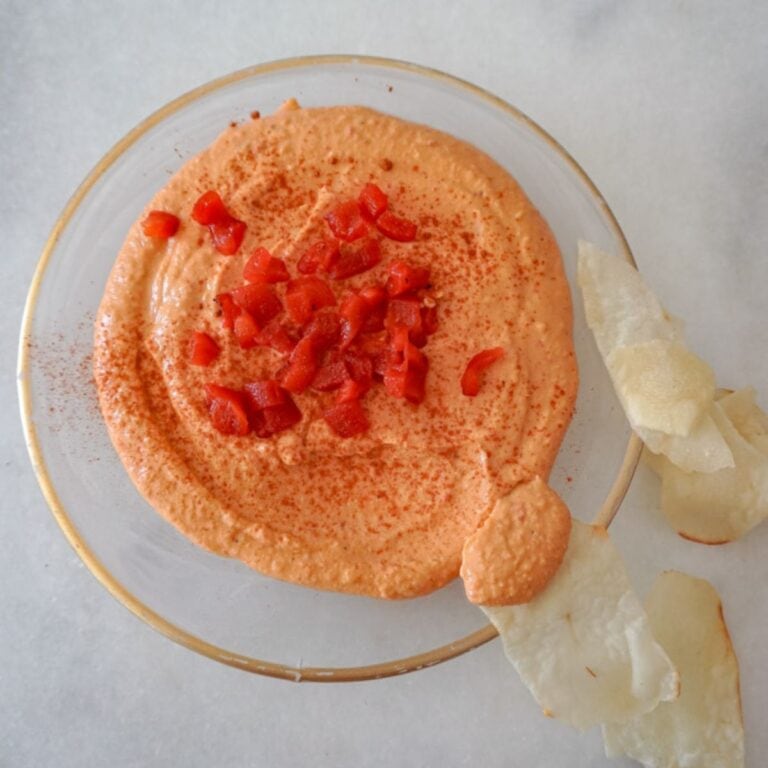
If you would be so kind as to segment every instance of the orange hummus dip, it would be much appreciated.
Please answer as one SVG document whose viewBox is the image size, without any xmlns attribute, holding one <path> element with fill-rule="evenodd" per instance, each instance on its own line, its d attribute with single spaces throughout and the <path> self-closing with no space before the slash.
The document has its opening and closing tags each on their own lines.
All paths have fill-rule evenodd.
<svg viewBox="0 0 768 768">
<path fill-rule="evenodd" d="M 471 599 L 499 603 L 527 600 L 548 582 L 562 559 L 571 519 L 549 497 L 545 483 L 572 415 L 578 380 L 573 344 L 570 294 L 557 245 L 547 225 L 509 174 L 479 150 L 446 134 L 361 107 L 299 108 L 293 101 L 274 115 L 230 127 L 207 149 L 187 163 L 146 206 L 175 214 L 181 221 L 177 234 L 166 240 L 146 237 L 138 220 L 130 230 L 110 275 L 95 324 L 95 377 L 102 409 L 114 446 L 138 489 L 155 509 L 201 547 L 240 560 L 266 575 L 312 587 L 384 598 L 402 598 L 429 593 L 458 576 L 467 540 Z M 419 229 L 413 242 L 381 241 L 382 262 L 369 271 L 334 284 L 336 293 L 386 279 L 387 265 L 395 258 L 429 266 L 440 325 L 428 343 L 429 366 L 424 402 L 418 407 L 375 386 L 364 399 L 370 429 L 351 439 L 338 438 L 321 416 L 328 395 L 308 389 L 294 397 L 303 417 L 297 425 L 268 439 L 220 434 L 211 423 L 202 390 L 211 380 L 230 388 L 274 375 L 280 355 L 267 347 L 244 349 L 224 339 L 216 296 L 241 284 L 244 264 L 259 246 L 282 258 L 293 275 L 298 257 L 328 229 L 323 217 L 338 200 L 354 198 L 367 182 L 374 182 Z M 244 241 L 235 256 L 220 255 L 190 213 L 198 197 L 216 189 L 233 216 L 247 224 Z M 465 397 L 459 384 L 468 361 L 481 349 L 503 347 L 505 356 L 487 369 L 478 396 Z M 188 344 L 194 331 L 205 331 L 218 340 L 222 352 L 210 367 L 189 365 Z M 514 566 L 500 570 L 478 553 L 478 537 L 492 539 L 487 552 L 515 553 Z M 505 538 L 503 547 L 493 545 L 493 530 Z"/>
</svg>

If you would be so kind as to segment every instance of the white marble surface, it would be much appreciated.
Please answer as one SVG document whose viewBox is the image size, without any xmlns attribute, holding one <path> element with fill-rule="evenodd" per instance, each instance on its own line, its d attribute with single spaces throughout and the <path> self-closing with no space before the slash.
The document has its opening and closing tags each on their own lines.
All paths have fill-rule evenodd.
<svg viewBox="0 0 768 768">
<path fill-rule="evenodd" d="M 136 1 L 129 3 L 1 0 L 0 15 L 0 229 L 2 233 L 0 334 L 2 402 L 0 441 L 0 616 L 0 766 L 355 766 L 622 766 L 604 759 L 598 733 L 579 734 L 541 717 L 494 643 L 445 665 L 398 679 L 342 686 L 295 685 L 251 676 L 213 663 L 167 641 L 116 603 L 79 562 L 45 507 L 28 462 L 14 402 L 16 341 L 24 298 L 41 245 L 68 196 L 102 154 L 133 125 L 170 98 L 214 77 L 260 61 L 312 53 L 346 52 L 385 55 L 431 65 L 483 85 L 525 110 L 559 139 L 587 169 L 617 213 L 643 270 L 673 312 L 686 318 L 693 347 L 714 364 L 724 385 L 756 384 L 768 406 L 768 260 L 768 6 L 759 2 L 473 2 L 275 2 L 232 0 L 226 4 Z M 684 542 L 667 530 L 657 511 L 657 483 L 641 469 L 614 532 L 642 592 L 659 569 L 675 567 L 709 578 L 721 592 L 741 663 L 749 766 L 764 766 L 768 733 L 762 722 L 768 702 L 768 590 L 768 523 L 737 544 L 711 550 Z"/>
</svg>

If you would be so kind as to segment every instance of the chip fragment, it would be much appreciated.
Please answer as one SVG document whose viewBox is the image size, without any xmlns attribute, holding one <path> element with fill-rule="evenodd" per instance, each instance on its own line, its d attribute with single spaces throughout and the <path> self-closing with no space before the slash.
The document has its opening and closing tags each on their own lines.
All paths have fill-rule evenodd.
<svg viewBox="0 0 768 768">
<path fill-rule="evenodd" d="M 653 709 L 659 702 L 672 699 L 678 694 L 678 676 L 668 657 L 654 639 L 642 606 L 631 589 L 622 560 L 604 528 L 573 520 L 569 544 L 562 565 L 546 589 L 526 605 L 482 608 L 500 633 L 506 654 L 543 710 L 581 730 L 600 723 L 626 719 Z"/>
<path fill-rule="evenodd" d="M 645 603 L 652 631 L 680 673 L 681 693 L 677 700 L 661 703 L 654 710 L 622 723 L 613 723 L 602 726 L 607 757 L 625 755 L 639 761 L 647 768 L 675 768 L 680 765 L 695 768 L 741 768 L 744 764 L 744 737 L 740 699 L 738 662 L 731 643 L 717 592 L 708 582 L 678 572 L 670 571 L 659 575 Z"/>
<path fill-rule="evenodd" d="M 592 244 L 580 240 L 577 277 L 582 291 L 586 318 L 614 385 L 615 390 L 633 429 L 652 452 L 666 455 L 671 461 L 687 471 L 710 472 L 735 465 L 729 447 L 710 415 L 714 394 L 714 375 L 709 366 L 685 347 L 682 324 L 665 310 L 635 268 L 626 261 L 604 252 Z"/>
<path fill-rule="evenodd" d="M 768 516 L 768 417 L 755 403 L 754 389 L 745 389 L 727 395 L 713 404 L 712 417 L 719 431 L 724 437 L 734 458 L 734 466 L 713 472 L 685 472 L 664 457 L 657 457 L 649 463 L 661 478 L 661 511 L 678 533 L 685 538 L 702 543 L 715 544 L 727 543 L 740 537 Z"/>
</svg>

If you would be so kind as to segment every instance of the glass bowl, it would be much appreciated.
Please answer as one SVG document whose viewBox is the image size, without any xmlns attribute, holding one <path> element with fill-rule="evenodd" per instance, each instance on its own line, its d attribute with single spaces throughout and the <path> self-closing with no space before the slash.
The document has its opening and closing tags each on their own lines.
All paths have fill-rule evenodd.
<svg viewBox="0 0 768 768">
<path fill-rule="evenodd" d="M 31 460 L 48 503 L 69 541 L 95 576 L 130 610 L 172 639 L 221 662 L 253 672 L 294 680 L 351 681 L 399 674 L 439 663 L 480 645 L 497 635 L 480 612 L 466 601 L 459 579 L 429 596 L 403 601 L 386 601 L 317 591 L 264 577 L 240 563 L 200 550 L 160 517 L 136 491 L 110 443 L 98 407 L 91 371 L 92 322 L 108 275 L 127 230 L 150 197 L 183 162 L 207 146 L 231 121 L 248 119 L 252 109 L 268 114 L 293 95 L 305 106 L 360 104 L 437 128 L 473 143 L 506 168 L 519 182 L 548 221 L 560 245 L 571 284 L 575 285 L 575 249 L 579 236 L 632 260 L 625 238 L 604 199 L 580 167 L 557 142 L 520 111 L 479 88 L 439 72 L 392 60 L 326 55 L 261 65 L 226 76 L 178 98 L 145 120 L 108 152 L 72 197 L 50 235 L 33 280 L 24 314 L 19 357 L 19 387 L 22 417 Z M 577 517 L 609 523 L 630 483 L 639 454 L 585 322 L 580 300 L 575 300 L 575 343 L 582 378 L 576 412 L 550 480 Z"/>
</svg>

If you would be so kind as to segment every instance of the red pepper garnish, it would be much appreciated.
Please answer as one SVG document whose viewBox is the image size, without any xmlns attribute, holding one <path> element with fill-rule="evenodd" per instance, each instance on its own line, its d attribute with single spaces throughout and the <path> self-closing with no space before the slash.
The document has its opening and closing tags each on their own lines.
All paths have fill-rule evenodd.
<svg viewBox="0 0 768 768">
<path fill-rule="evenodd" d="M 195 203 L 192 210 L 192 218 L 198 223 L 205 226 L 209 226 L 215 224 L 221 224 L 232 218 L 218 193 L 214 191 L 207 191 Z"/>
<path fill-rule="evenodd" d="M 402 242 L 409 242 L 415 239 L 417 228 L 416 224 L 405 219 L 394 215 L 390 211 L 386 211 L 376 219 L 376 226 L 380 232 L 390 239 Z"/>
<path fill-rule="evenodd" d="M 319 391 L 330 391 L 340 388 L 349 378 L 349 374 L 345 362 L 340 359 L 336 359 L 327 363 L 320 367 L 312 382 L 312 388 Z"/>
<path fill-rule="evenodd" d="M 197 331 L 191 336 L 189 347 L 189 357 L 191 364 L 199 366 L 208 366 L 219 356 L 220 349 L 216 341 L 206 333 Z"/>
<path fill-rule="evenodd" d="M 461 386 L 463 394 L 467 396 L 474 397 L 479 393 L 480 387 L 480 374 L 492 364 L 503 357 L 505 353 L 503 348 L 498 347 L 484 350 L 474 356 L 469 362 L 461 379 Z"/>
<path fill-rule="evenodd" d="M 419 349 L 427 344 L 427 335 L 423 327 L 423 315 L 419 300 L 415 297 L 401 296 L 390 301 L 388 305 L 385 326 L 390 330 L 396 326 L 404 326 L 408 328 L 410 341 Z"/>
<path fill-rule="evenodd" d="M 363 287 L 358 294 L 369 304 L 369 311 L 365 319 L 361 332 L 364 333 L 375 333 L 384 329 L 384 321 L 388 296 L 384 286 L 380 285 L 372 285 Z"/>
<path fill-rule="evenodd" d="M 208 191 L 197 200 L 192 211 L 192 218 L 197 222 L 208 227 L 214 246 L 218 252 L 224 255 L 234 255 L 240 247 L 246 230 L 246 224 L 232 216 L 226 208 L 218 193 L 214 191 Z"/>
<path fill-rule="evenodd" d="M 335 311 L 317 313 L 304 330 L 303 337 L 311 339 L 316 350 L 320 352 L 325 351 L 338 342 L 341 331 L 341 320 Z"/>
<path fill-rule="evenodd" d="M 333 291 L 325 281 L 312 275 L 308 275 L 290 281 L 287 286 L 285 298 L 286 309 L 291 319 L 299 325 L 304 325 L 309 322 L 315 313 L 322 308 L 335 305 L 336 301 Z"/>
<path fill-rule="evenodd" d="M 234 255 L 240 247 L 246 231 L 246 224 L 240 220 L 234 219 L 222 224 L 215 224 L 208 226 L 215 249 L 222 255 Z"/>
<path fill-rule="evenodd" d="M 266 438 L 290 428 L 300 421 L 302 417 L 301 413 L 289 393 L 273 380 L 263 380 L 246 384 L 244 389 L 250 405 L 250 412 L 251 422 L 254 432 L 260 437 Z"/>
<path fill-rule="evenodd" d="M 280 381 L 283 387 L 290 392 L 295 393 L 303 392 L 312 382 L 318 370 L 318 352 L 313 338 L 305 336 L 298 341 L 290 356 L 288 364 L 280 377 Z"/>
<path fill-rule="evenodd" d="M 351 293 L 344 297 L 341 303 L 339 313 L 341 317 L 341 350 L 346 349 L 349 345 L 361 331 L 368 316 L 372 310 L 372 306 L 360 295 Z"/>
<path fill-rule="evenodd" d="M 339 242 L 334 239 L 329 238 L 313 243 L 299 259 L 297 265 L 298 271 L 303 274 L 313 274 L 319 271 L 326 272 L 330 271 L 338 258 L 339 254 Z"/>
<path fill-rule="evenodd" d="M 349 401 L 336 404 L 324 412 L 324 418 L 334 432 L 341 437 L 347 438 L 368 431 L 370 424 L 359 400 L 354 399 Z"/>
<path fill-rule="evenodd" d="M 240 309 L 234 301 L 230 292 L 217 295 L 216 300 L 220 307 L 222 312 L 222 324 L 224 328 L 231 331 L 234 330 L 234 324 L 236 319 L 240 312 Z"/>
<path fill-rule="evenodd" d="M 426 306 L 421 309 L 422 319 L 422 326 L 424 333 L 428 336 L 433 335 L 438 329 L 439 325 L 438 321 L 437 306 Z"/>
<path fill-rule="evenodd" d="M 413 267 L 404 261 L 398 260 L 389 265 L 389 275 L 386 286 L 388 294 L 393 297 L 399 296 L 406 293 L 411 293 L 424 288 L 429 285 L 430 279 L 430 270 L 426 267 Z"/>
<path fill-rule="evenodd" d="M 229 388 L 214 384 L 205 384 L 206 403 L 213 426 L 222 434 L 244 436 L 250 432 L 250 426 L 247 411 L 246 399 L 243 393 Z"/>
<path fill-rule="evenodd" d="M 250 349 L 258 343 L 260 333 L 260 329 L 255 319 L 251 313 L 243 308 L 234 321 L 234 333 L 240 347 L 244 349 Z"/>
<path fill-rule="evenodd" d="M 259 410 L 284 404 L 289 397 L 288 393 L 281 387 L 277 381 L 268 379 L 249 383 L 244 386 L 244 390 L 254 408 Z"/>
<path fill-rule="evenodd" d="M 179 218 L 173 214 L 159 210 L 151 210 L 141 224 L 143 232 L 146 236 L 161 239 L 167 239 L 175 235 L 178 229 L 180 222 Z"/>
<path fill-rule="evenodd" d="M 404 398 L 415 404 L 419 404 L 424 400 L 425 394 L 426 377 L 428 370 L 428 359 L 411 342 L 409 336 L 409 329 L 405 326 L 396 326 L 390 331 L 391 339 L 390 343 L 391 353 L 388 366 L 384 373 L 384 387 L 391 396 Z"/>
<path fill-rule="evenodd" d="M 281 259 L 272 256 L 267 249 L 260 247 L 255 250 L 246 263 L 243 272 L 244 279 L 249 282 L 274 283 L 288 281 L 290 277 L 285 262 Z"/>
<path fill-rule="evenodd" d="M 370 358 L 362 353 L 349 351 L 345 355 L 344 360 L 346 369 L 348 373 L 348 381 L 344 382 L 337 398 L 337 402 L 343 402 L 350 399 L 360 398 L 371 388 L 373 381 L 373 364 Z"/>
<path fill-rule="evenodd" d="M 374 284 L 372 285 L 367 285 L 360 289 L 359 294 L 369 305 L 373 309 L 387 302 L 387 293 L 383 285 Z"/>
<path fill-rule="evenodd" d="M 261 328 L 283 311 L 282 303 L 271 287 L 262 283 L 252 283 L 243 285 L 235 289 L 231 293 L 232 298 L 236 305 L 250 313 Z"/>
<path fill-rule="evenodd" d="M 349 200 L 338 205 L 325 215 L 325 220 L 336 238 L 345 242 L 352 242 L 366 235 L 368 231 L 368 226 L 363 218 L 357 201 Z"/>
<path fill-rule="evenodd" d="M 342 251 L 337 261 L 329 271 L 330 276 L 335 280 L 341 280 L 366 271 L 377 265 L 382 260 L 379 243 L 373 239 L 368 239 L 359 246 Z"/>
<path fill-rule="evenodd" d="M 372 183 L 368 183 L 363 188 L 359 197 L 359 203 L 362 213 L 374 221 L 387 209 L 388 203 L 387 195 L 376 185 Z"/>
<path fill-rule="evenodd" d="M 260 345 L 270 347 L 281 353 L 286 354 L 291 352 L 296 344 L 296 340 L 292 337 L 287 328 L 277 320 L 273 320 L 264 327 L 259 335 L 258 342 Z"/>
</svg>

